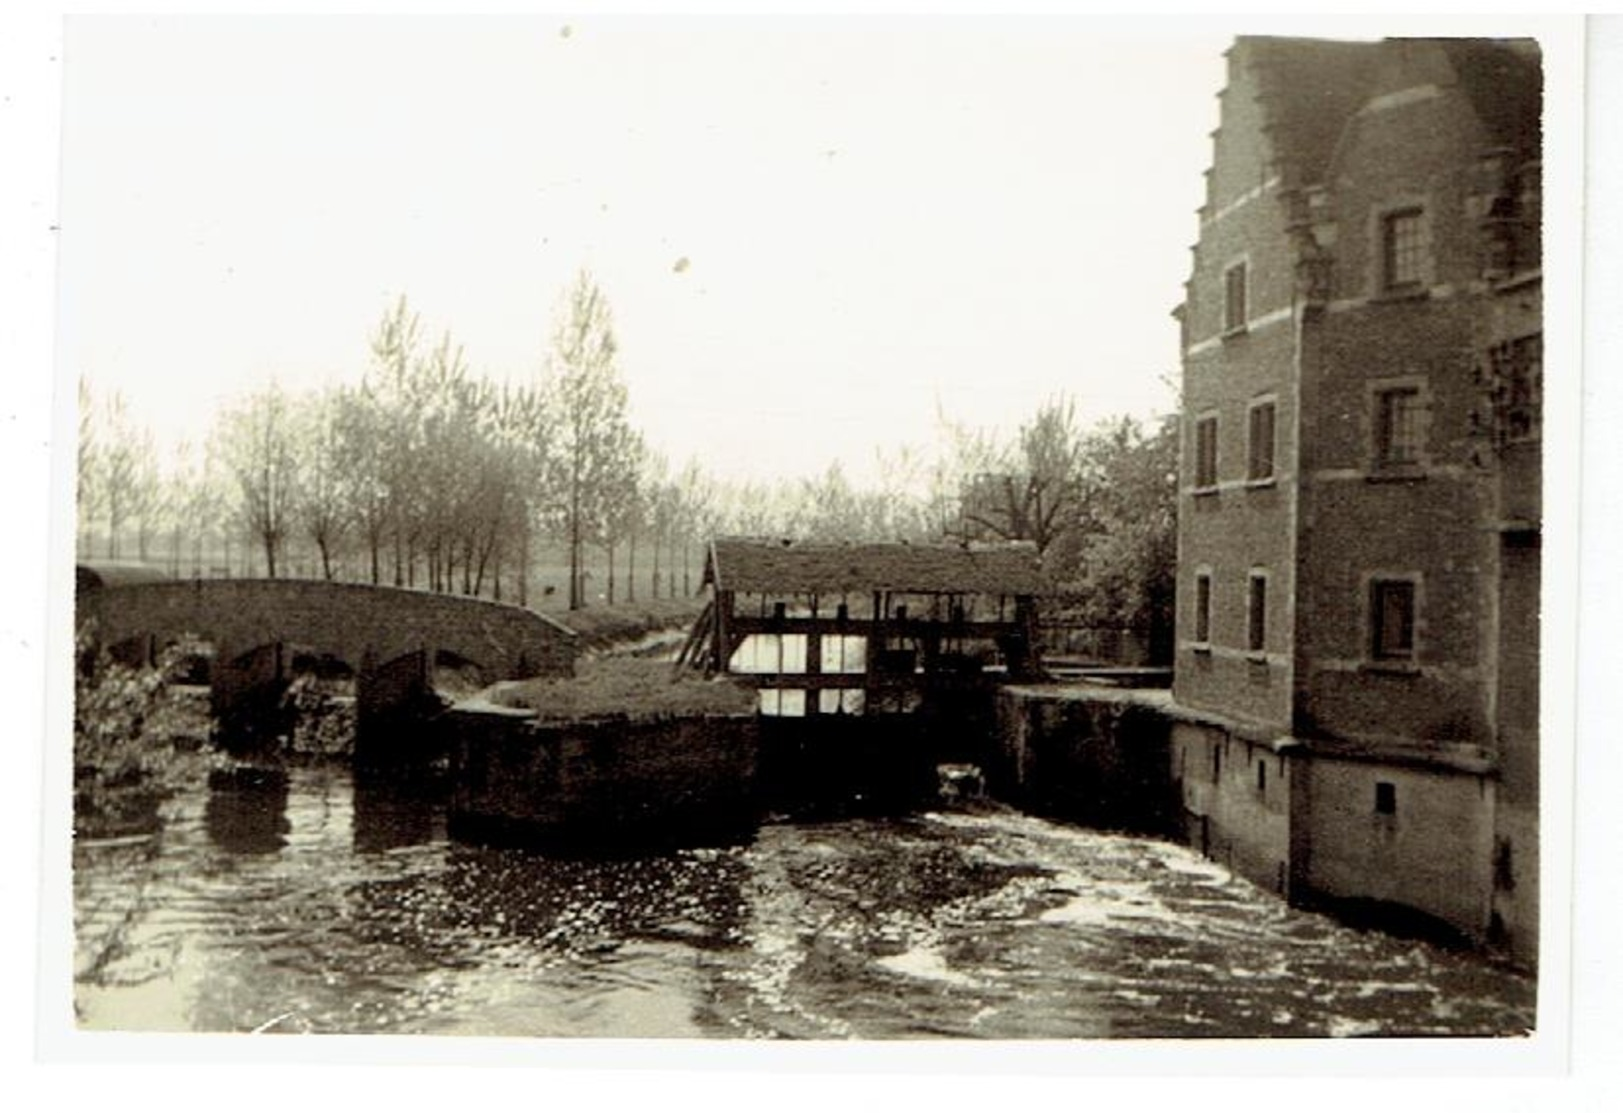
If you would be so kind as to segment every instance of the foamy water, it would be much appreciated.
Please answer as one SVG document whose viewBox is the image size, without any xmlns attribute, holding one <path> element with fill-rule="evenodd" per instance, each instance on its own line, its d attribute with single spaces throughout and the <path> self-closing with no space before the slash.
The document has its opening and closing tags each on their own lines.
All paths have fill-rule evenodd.
<svg viewBox="0 0 1623 1113">
<path fill-rule="evenodd" d="M 1533 1025 L 1533 984 L 1473 957 L 1349 928 L 1285 905 L 1181 846 L 1091 832 L 1009 812 L 762 827 L 751 844 L 594 862 L 449 842 L 438 802 L 354 785 L 345 770 L 308 767 L 268 793 L 196 791 L 175 801 L 154 840 L 79 847 L 74 867 L 80 955 L 74 997 L 84 1026 L 188 1031 L 343 1032 L 557 1036 L 1108 1038 L 1517 1034 Z"/>
</svg>

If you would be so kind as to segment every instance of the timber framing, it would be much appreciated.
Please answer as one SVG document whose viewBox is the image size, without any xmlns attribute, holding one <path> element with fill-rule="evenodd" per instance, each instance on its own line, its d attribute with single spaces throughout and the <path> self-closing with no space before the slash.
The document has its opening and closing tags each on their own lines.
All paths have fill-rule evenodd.
<svg viewBox="0 0 1623 1113">
<path fill-rule="evenodd" d="M 936 690 L 973 687 L 990 679 L 1024 679 L 1037 673 L 1036 636 L 1040 569 L 1034 545 L 1020 543 L 994 546 L 816 543 L 718 537 L 708 548 L 703 584 L 713 593 L 677 656 L 676 669 L 719 673 L 758 688 L 811 693 L 859 690 L 882 701 Z M 844 663 L 847 652 L 856 660 L 855 667 L 825 668 L 824 647 L 831 645 Z M 819 699 L 807 699 L 806 714 L 818 714 Z M 738 657 L 753 638 L 755 653 Z"/>
</svg>

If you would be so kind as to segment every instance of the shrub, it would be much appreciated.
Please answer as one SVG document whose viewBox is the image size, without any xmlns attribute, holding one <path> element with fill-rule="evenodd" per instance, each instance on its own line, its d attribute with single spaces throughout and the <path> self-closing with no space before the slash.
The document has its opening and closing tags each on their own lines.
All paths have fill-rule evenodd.
<svg viewBox="0 0 1623 1113">
<path fill-rule="evenodd" d="M 80 663 L 75 685 L 74 750 L 76 810 L 90 812 L 119 810 L 118 795 L 137 792 L 162 794 L 179 778 L 189 775 L 198 758 L 181 756 L 201 750 L 208 736 L 207 710 L 199 705 L 196 693 L 176 692 L 174 685 L 200 651 L 196 641 L 190 639 L 164 650 L 152 667 L 133 667 L 115 663 L 94 648 L 94 631 L 81 627 L 76 636 L 76 656 Z"/>
</svg>

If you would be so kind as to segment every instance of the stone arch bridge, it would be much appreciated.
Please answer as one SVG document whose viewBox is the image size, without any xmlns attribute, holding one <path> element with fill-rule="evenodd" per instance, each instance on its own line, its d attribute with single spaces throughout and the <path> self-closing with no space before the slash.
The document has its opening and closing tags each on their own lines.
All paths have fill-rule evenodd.
<svg viewBox="0 0 1623 1113">
<path fill-rule="evenodd" d="M 290 678 L 289 651 L 297 646 L 341 661 L 354 671 L 360 726 L 409 705 L 431 691 L 434 663 L 450 656 L 459 666 L 475 668 L 482 682 L 573 673 L 578 637 L 563 624 L 523 607 L 473 598 L 408 589 L 324 581 L 275 579 L 145 580 L 99 575 L 94 567 L 80 566 L 77 622 L 93 621 L 96 643 L 107 648 L 136 644 L 144 655 L 189 633 L 212 644 L 216 653 L 210 679 L 215 712 L 224 718 L 253 697 L 280 690 Z"/>
</svg>

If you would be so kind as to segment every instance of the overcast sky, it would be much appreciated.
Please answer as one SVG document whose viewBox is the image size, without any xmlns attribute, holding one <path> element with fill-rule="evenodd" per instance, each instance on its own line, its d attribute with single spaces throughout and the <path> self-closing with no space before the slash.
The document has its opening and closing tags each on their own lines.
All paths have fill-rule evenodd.
<svg viewBox="0 0 1623 1113">
<path fill-rule="evenodd" d="M 595 274 L 614 308 L 635 420 L 675 462 L 696 454 L 718 475 L 799 475 L 840 459 L 864 476 L 877 448 L 932 441 L 938 408 L 957 421 L 1010 428 L 1057 391 L 1075 395 L 1086 418 L 1167 411 L 1178 358 L 1173 310 L 1187 270 L 1229 36 L 1208 26 L 1186 35 L 1083 21 L 614 21 L 204 20 L 72 20 L 64 51 L 59 367 L 124 394 L 164 441 L 203 434 L 219 404 L 274 377 L 291 388 L 358 379 L 367 365 L 367 337 L 389 303 L 404 293 L 432 332 L 449 329 L 477 371 L 499 379 L 539 375 L 557 299 L 579 267 Z"/>
</svg>

